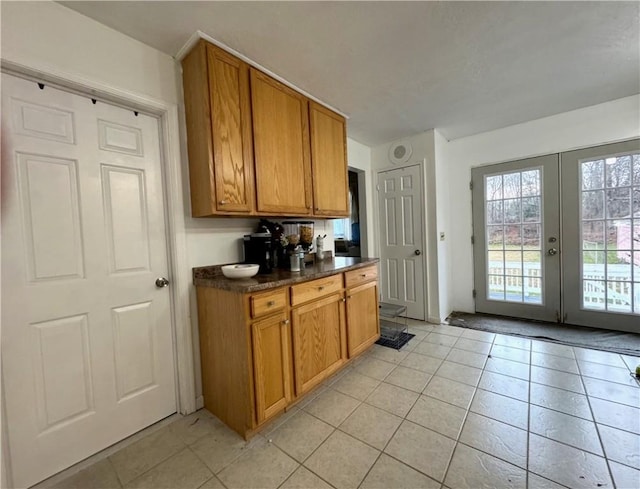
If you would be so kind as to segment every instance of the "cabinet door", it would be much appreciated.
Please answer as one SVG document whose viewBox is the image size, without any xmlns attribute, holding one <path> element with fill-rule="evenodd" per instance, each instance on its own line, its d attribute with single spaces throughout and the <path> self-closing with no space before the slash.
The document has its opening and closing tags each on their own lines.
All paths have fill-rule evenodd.
<svg viewBox="0 0 640 489">
<path fill-rule="evenodd" d="M 379 326 L 378 293 L 377 282 L 373 281 L 357 287 L 347 290 L 347 324 L 348 352 L 350 358 L 358 354 L 375 342 L 379 337 L 380 333 Z"/>
<path fill-rule="evenodd" d="M 335 371 L 344 363 L 346 356 L 344 312 L 344 303 L 341 294 L 334 294 L 323 299 L 318 300 L 292 310 L 292 331 L 296 392 L 297 396 L 305 393 Z"/>
<path fill-rule="evenodd" d="M 253 117 L 254 156 L 255 162 L 257 210 L 261 214 L 294 215 L 305 215 L 311 213 L 311 173 L 307 98 L 251 67 L 251 90 Z"/>
<path fill-rule="evenodd" d="M 291 387 L 290 378 L 290 364 L 289 321 L 285 313 L 282 313 L 252 324 L 252 331 L 254 378 L 257 423 L 260 424 L 273 415 L 284 409 L 290 400 Z"/>
<path fill-rule="evenodd" d="M 343 117 L 310 100 L 309 106 L 311 145 L 311 158 L 313 173 L 313 184 L 314 214 L 320 216 L 346 217 L 349 213 L 348 192 L 348 176 L 346 150 L 346 123 Z"/>
<path fill-rule="evenodd" d="M 249 68 L 247 64 L 216 47 L 209 45 L 207 47 L 211 109 L 213 152 L 214 159 L 215 191 L 213 207 L 219 211 L 248 213 L 254 209 L 254 198 L 253 155 L 249 79 Z"/>
</svg>

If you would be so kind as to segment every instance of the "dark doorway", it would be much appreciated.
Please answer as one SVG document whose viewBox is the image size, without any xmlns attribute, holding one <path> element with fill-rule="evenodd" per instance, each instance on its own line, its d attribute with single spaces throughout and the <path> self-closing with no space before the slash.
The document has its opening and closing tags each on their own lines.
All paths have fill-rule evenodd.
<svg viewBox="0 0 640 489">
<path fill-rule="evenodd" d="M 354 171 L 349 170 L 348 174 L 349 192 L 349 217 L 342 219 L 334 219 L 333 224 L 336 256 L 343 256 L 360 257 L 361 255 L 359 194 L 358 183 L 358 174 Z"/>
</svg>

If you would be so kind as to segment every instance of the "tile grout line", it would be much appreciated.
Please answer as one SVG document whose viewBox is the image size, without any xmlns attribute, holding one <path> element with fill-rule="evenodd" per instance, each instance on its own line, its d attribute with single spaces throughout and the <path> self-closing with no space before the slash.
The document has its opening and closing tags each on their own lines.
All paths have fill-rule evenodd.
<svg viewBox="0 0 640 489">
<path fill-rule="evenodd" d="M 533 342 L 529 351 L 529 375 L 528 388 L 527 423 L 527 432 L 526 455 L 526 487 L 529 488 L 529 481 L 531 472 L 530 469 L 530 456 L 531 420 L 531 400 L 532 368 L 533 346 Z"/>
<path fill-rule="evenodd" d="M 583 378 L 580 373 L 580 379 L 584 389 L 587 400 L 588 405 L 592 416 L 594 425 L 602 451 L 605 462 L 608 470 L 608 474 L 612 483 L 615 489 L 616 485 L 611 468 L 609 459 L 607 455 L 598 424 L 592 407 L 591 402 L 586 385 Z M 581 371 L 579 364 L 578 366 L 579 371 Z"/>
<path fill-rule="evenodd" d="M 466 409 L 455 443 L 454 448 L 452 452 L 446 467 L 441 484 L 444 485 L 450 469 L 450 467 L 459 445 L 461 444 L 460 439 L 469 415 L 471 411 L 471 407 L 479 389 L 478 386 L 485 371 L 487 363 L 490 357 L 491 349 L 490 349 L 486 357 L 485 362 L 478 380 L 478 384 L 476 385 L 472 396 L 469 402 L 468 408 Z M 492 349 L 495 342 L 496 336 L 495 334 L 491 344 Z M 480 452 L 485 453 L 484 450 Z M 463 445 L 467 445 L 463 443 Z"/>
<path fill-rule="evenodd" d="M 397 433 L 400 428 L 405 421 L 411 421 L 406 418 L 409 414 L 420 398 L 421 393 L 419 393 L 418 396 L 411 406 L 407 411 L 404 417 L 401 418 L 402 420 L 398 425 L 393 434 L 389 438 L 382 449 L 380 450 L 378 455 L 376 459 L 367 472 L 358 485 L 358 488 L 360 488 L 364 481 L 371 471 L 382 455 L 384 453 L 389 456 L 391 456 L 383 451 L 386 449 L 390 442 Z M 420 471 L 417 471 L 430 479 L 436 480 L 425 474 Z M 410 467 L 409 465 L 403 462 L 398 460 L 398 462 L 402 463 L 407 466 Z M 444 482 L 435 481 L 441 484 Z M 426 383 L 428 384 L 431 379 Z M 418 470 L 412 467 L 414 470 Z M 382 408 L 377 408 L 380 409 Z"/>
</svg>

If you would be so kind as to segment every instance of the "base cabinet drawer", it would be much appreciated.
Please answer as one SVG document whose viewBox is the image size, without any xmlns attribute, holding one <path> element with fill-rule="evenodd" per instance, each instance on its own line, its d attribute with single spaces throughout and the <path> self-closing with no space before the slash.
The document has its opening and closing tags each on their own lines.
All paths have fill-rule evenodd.
<svg viewBox="0 0 640 489">
<path fill-rule="evenodd" d="M 337 274 L 331 276 L 318 279 L 292 286 L 291 289 L 291 305 L 296 306 L 304 303 L 313 300 L 338 292 L 342 289 L 342 274 Z"/>
<path fill-rule="evenodd" d="M 250 298 L 250 313 L 252 318 L 258 318 L 284 309 L 287 304 L 287 299 L 286 288 L 284 288 L 253 295 Z"/>
<path fill-rule="evenodd" d="M 345 273 L 345 288 L 351 288 L 370 281 L 377 280 L 378 276 L 378 269 L 376 265 L 373 265 L 355 270 L 349 271 Z"/>
</svg>

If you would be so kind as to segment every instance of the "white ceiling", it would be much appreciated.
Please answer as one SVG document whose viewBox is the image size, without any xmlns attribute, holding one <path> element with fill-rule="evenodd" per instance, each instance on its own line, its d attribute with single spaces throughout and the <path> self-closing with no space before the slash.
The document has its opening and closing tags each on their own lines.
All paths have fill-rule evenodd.
<svg viewBox="0 0 640 489">
<path fill-rule="evenodd" d="M 368 145 L 377 145 L 437 127 L 449 140 L 640 93 L 640 2 L 228 2 L 76 1 L 62 4 L 174 57 L 196 29 L 204 32 L 350 116 L 349 137 Z"/>
</svg>

